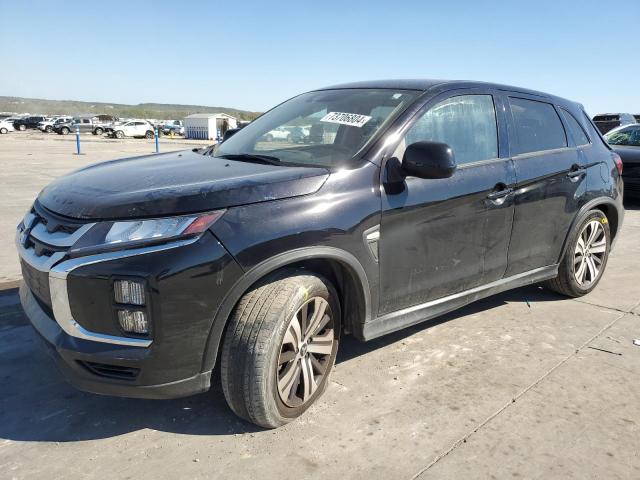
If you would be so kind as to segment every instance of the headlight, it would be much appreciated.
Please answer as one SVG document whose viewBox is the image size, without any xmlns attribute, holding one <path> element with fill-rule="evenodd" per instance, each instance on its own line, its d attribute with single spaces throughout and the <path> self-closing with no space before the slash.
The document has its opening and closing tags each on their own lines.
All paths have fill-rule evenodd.
<svg viewBox="0 0 640 480">
<path fill-rule="evenodd" d="M 160 243 L 180 238 L 199 236 L 211 225 L 224 214 L 224 210 L 203 214 L 152 219 L 145 219 L 128 221 L 108 222 L 101 222 L 97 224 L 75 243 L 71 251 L 74 252 L 98 249 L 110 249 L 130 248 L 141 244 Z"/>
</svg>

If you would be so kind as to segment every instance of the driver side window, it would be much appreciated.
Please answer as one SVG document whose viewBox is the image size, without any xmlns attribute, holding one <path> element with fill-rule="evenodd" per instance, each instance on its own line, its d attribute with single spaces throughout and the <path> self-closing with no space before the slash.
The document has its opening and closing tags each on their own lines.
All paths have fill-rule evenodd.
<svg viewBox="0 0 640 480">
<path fill-rule="evenodd" d="M 498 158 L 498 138 L 495 108 L 492 95 L 464 95 L 451 97 L 433 106 L 423 114 L 409 130 L 396 150 L 394 157 L 401 159 L 407 146 L 413 143 L 421 141 L 430 141 L 446 143 L 452 148 L 458 165 L 491 159 Z"/>
</svg>

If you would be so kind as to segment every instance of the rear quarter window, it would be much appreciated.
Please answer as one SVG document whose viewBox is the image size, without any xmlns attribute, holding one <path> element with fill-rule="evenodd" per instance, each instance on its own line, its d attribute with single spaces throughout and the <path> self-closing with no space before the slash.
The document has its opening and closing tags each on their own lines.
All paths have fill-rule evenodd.
<svg viewBox="0 0 640 480">
<path fill-rule="evenodd" d="M 577 146 L 581 146 L 589 144 L 590 140 L 588 136 L 582 127 L 572 114 L 568 111 L 562 108 L 560 110 L 563 117 L 567 126 L 568 130 L 574 141 Z"/>
<path fill-rule="evenodd" d="M 521 154 L 562 148 L 568 145 L 565 131 L 560 119 L 553 105 L 544 102 L 512 97 L 509 100 L 514 123 L 516 140 L 513 150 L 516 154 Z"/>
</svg>

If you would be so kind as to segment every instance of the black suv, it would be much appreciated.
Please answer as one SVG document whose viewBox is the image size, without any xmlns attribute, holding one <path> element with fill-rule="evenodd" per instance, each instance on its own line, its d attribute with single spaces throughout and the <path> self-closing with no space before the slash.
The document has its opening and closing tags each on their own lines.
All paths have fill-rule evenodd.
<svg viewBox="0 0 640 480">
<path fill-rule="evenodd" d="M 208 390 L 218 361 L 223 390 L 230 406 L 239 416 L 266 427 L 277 427 L 301 415 L 325 390 L 342 333 L 366 341 L 426 320 L 501 291 L 541 281 L 558 292 L 577 298 L 597 286 L 623 219 L 621 165 L 579 104 L 543 93 L 492 84 L 459 81 L 393 80 L 335 86 L 299 95 L 269 111 L 216 147 L 111 161 L 82 169 L 51 182 L 41 193 L 16 230 L 24 280 L 20 295 L 24 309 L 68 379 L 80 389 L 110 395 L 167 399 Z M 264 141 L 265 134 L 285 124 L 314 132 L 315 141 L 303 144 Z"/>
<path fill-rule="evenodd" d="M 47 117 L 41 116 L 29 116 L 15 121 L 13 125 L 16 130 L 23 131 L 27 129 L 33 129 L 38 128 L 40 123 L 47 120 Z"/>
</svg>

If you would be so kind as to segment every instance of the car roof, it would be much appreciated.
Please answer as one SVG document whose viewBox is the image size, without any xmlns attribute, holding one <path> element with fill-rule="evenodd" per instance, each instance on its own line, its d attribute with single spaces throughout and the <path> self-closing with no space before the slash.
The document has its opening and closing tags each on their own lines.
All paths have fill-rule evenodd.
<svg viewBox="0 0 640 480">
<path fill-rule="evenodd" d="M 385 89 L 412 90 L 425 92 L 431 90 L 445 90 L 471 88 L 489 88 L 521 93 L 545 98 L 555 100 L 560 102 L 577 103 L 551 94 L 529 89 L 502 84 L 486 82 L 465 80 L 416 79 L 388 79 L 386 80 L 376 80 L 347 83 L 334 85 L 327 87 L 316 89 L 318 91 L 324 90 L 345 89 Z"/>
</svg>

